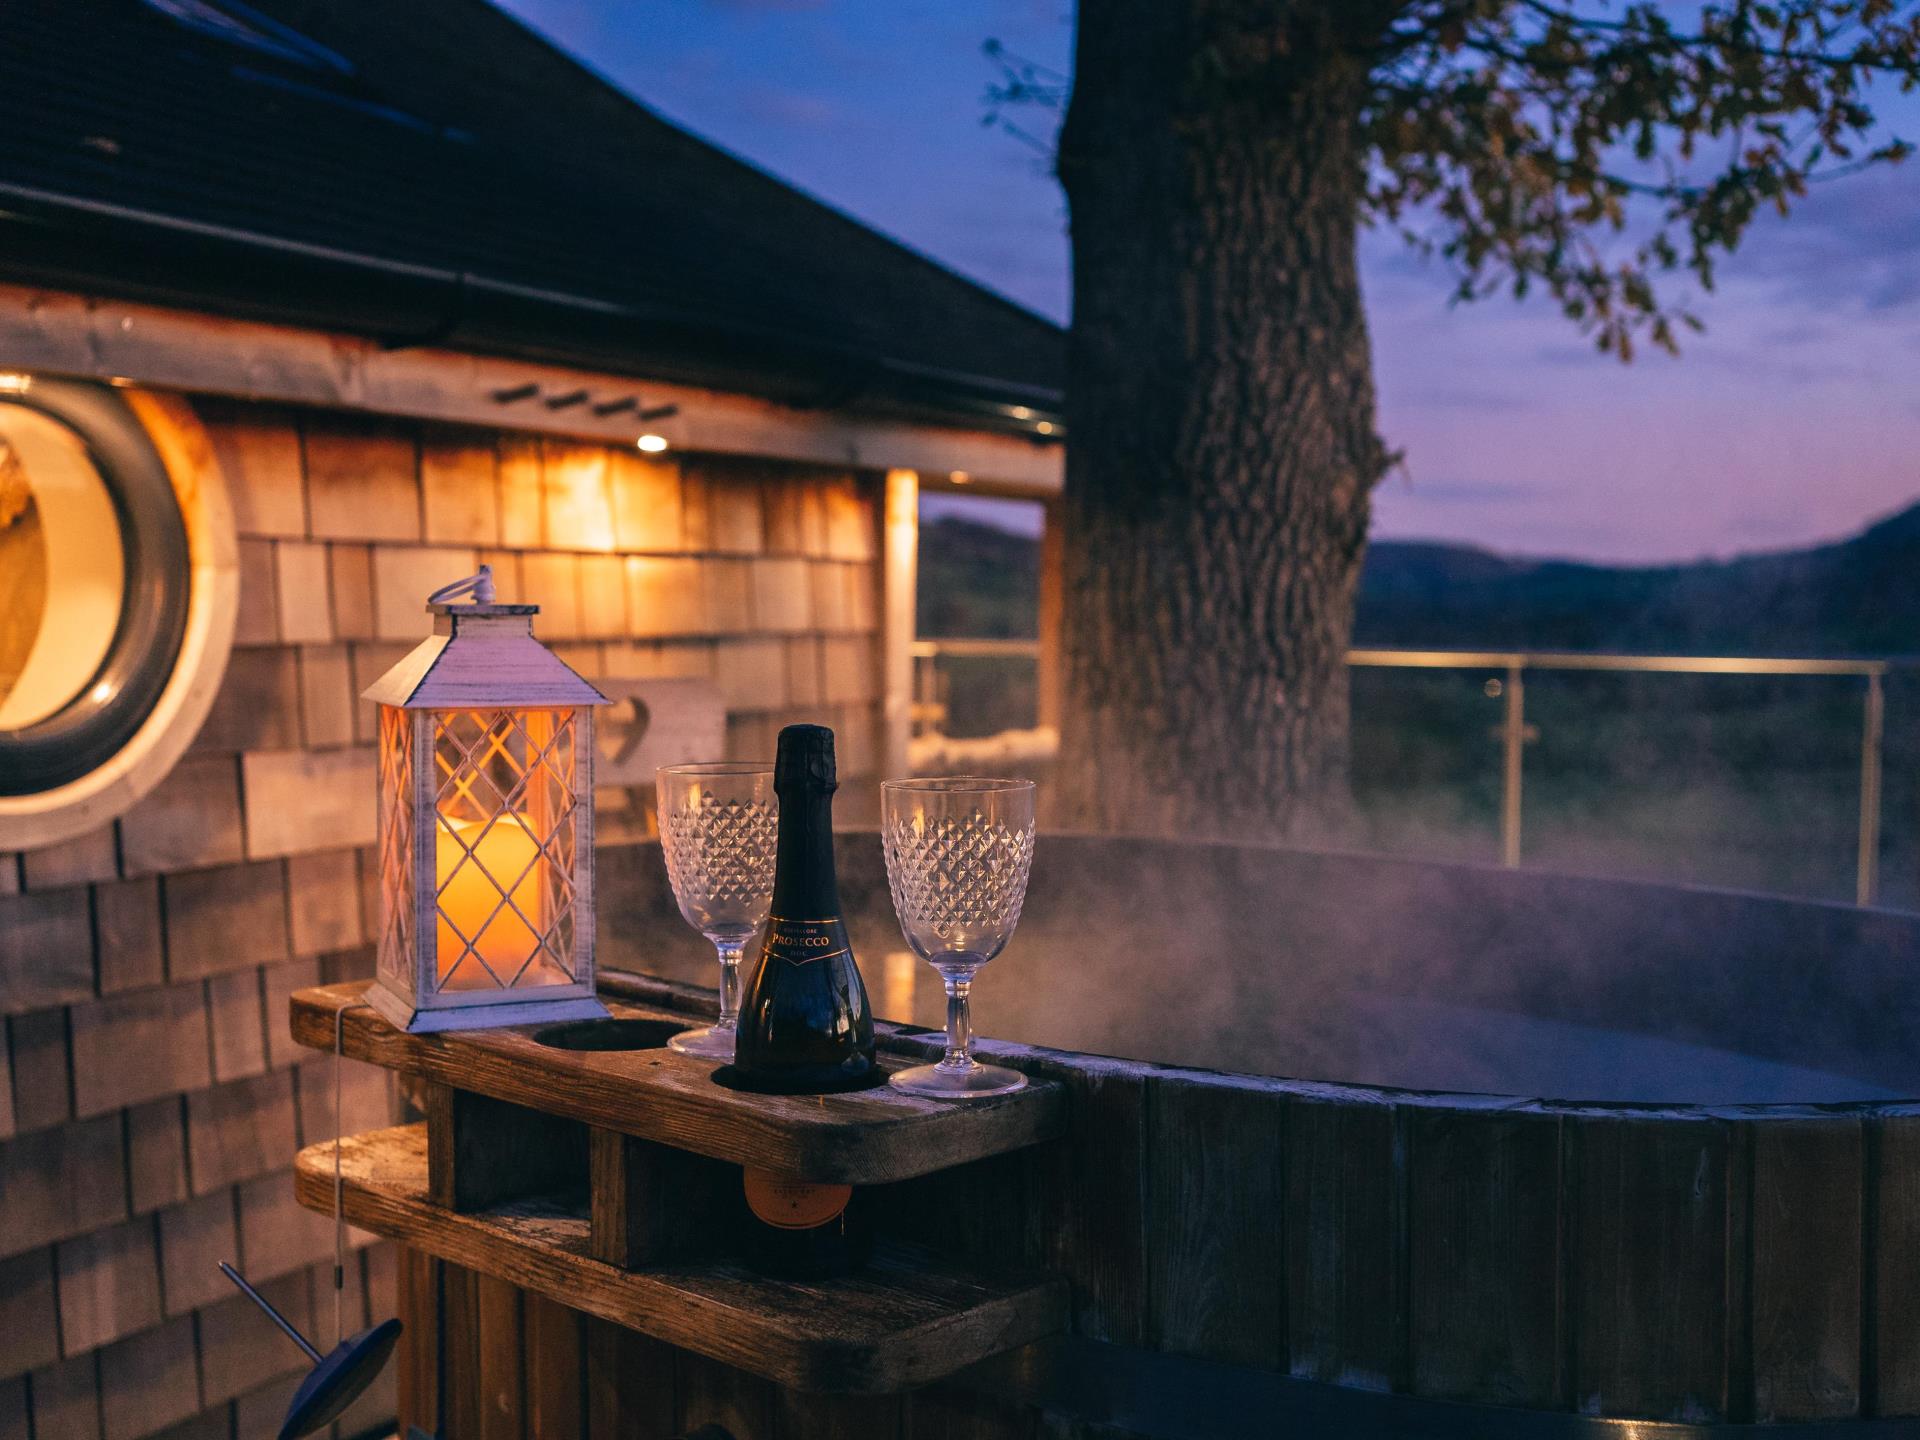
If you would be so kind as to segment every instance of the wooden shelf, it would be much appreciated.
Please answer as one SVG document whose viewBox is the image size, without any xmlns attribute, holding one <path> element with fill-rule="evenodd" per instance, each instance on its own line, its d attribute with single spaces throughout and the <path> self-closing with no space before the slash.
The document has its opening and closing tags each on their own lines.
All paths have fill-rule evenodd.
<svg viewBox="0 0 1920 1440">
<path fill-rule="evenodd" d="M 906 1246 L 885 1246 L 863 1270 L 845 1278 L 804 1284 L 779 1282 L 725 1262 L 628 1271 L 591 1258 L 587 1217 L 576 1208 L 540 1199 L 521 1200 L 484 1213 L 458 1213 L 428 1199 L 426 1126 L 413 1124 L 346 1139 L 339 1156 L 347 1221 L 453 1263 L 478 1269 L 571 1307 L 789 1386 L 810 1391 L 889 1393 L 932 1382 L 980 1360 L 1058 1332 L 1066 1319 L 1067 1285 L 1051 1277 L 980 1278 Z M 335 1179 L 332 1141 L 303 1149 L 296 1162 L 296 1193 L 302 1206 L 332 1215 Z"/>
<path fill-rule="evenodd" d="M 816 1181 L 866 1185 L 906 1180 L 1030 1145 L 1063 1132 L 1066 1094 L 1057 1083 L 1037 1080 L 1010 1096 L 950 1103 L 911 1096 L 886 1088 L 835 1096 L 774 1096 L 736 1092 L 713 1082 L 714 1063 L 664 1049 L 593 1052 L 551 1048 L 532 1039 L 537 1026 L 410 1036 L 361 1006 L 345 1014 L 343 1041 L 345 1055 L 465 1091 L 735 1164 L 751 1165 Z M 338 1011 L 361 998 L 366 981 L 301 990 L 291 998 L 291 1032 L 298 1043 L 331 1053 Z M 684 1015 L 608 1000 L 615 1018 L 692 1022 Z M 889 1070 L 909 1063 L 883 1056 Z"/>
</svg>

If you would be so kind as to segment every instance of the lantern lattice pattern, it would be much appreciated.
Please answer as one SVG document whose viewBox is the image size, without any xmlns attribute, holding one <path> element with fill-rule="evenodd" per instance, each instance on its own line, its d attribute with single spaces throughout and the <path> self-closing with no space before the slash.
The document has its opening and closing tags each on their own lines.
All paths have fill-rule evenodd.
<svg viewBox="0 0 1920 1440">
<path fill-rule="evenodd" d="M 569 983 L 574 979 L 575 892 L 573 882 L 576 833 L 574 710 L 431 711 L 436 781 L 437 982 L 442 990 L 507 989 Z"/>
<path fill-rule="evenodd" d="M 382 926 L 378 946 L 378 971 L 403 993 L 411 989 L 410 960 L 413 953 L 415 908 L 412 893 L 413 851 L 413 718 L 406 710 L 379 707 L 379 867 L 382 891 Z"/>
</svg>

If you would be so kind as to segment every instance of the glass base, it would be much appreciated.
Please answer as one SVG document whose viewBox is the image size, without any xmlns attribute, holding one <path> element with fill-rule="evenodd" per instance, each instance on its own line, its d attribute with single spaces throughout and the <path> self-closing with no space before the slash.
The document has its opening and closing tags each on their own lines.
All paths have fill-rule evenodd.
<svg viewBox="0 0 1920 1440">
<path fill-rule="evenodd" d="M 943 1062 L 914 1067 L 892 1074 L 889 1082 L 893 1088 L 909 1093 L 939 1098 L 960 1099 L 1006 1094 L 1025 1088 L 1027 1080 L 1023 1074 L 1006 1068 L 976 1063 L 953 1067 Z"/>
<path fill-rule="evenodd" d="M 735 1030 L 710 1026 L 683 1031 L 671 1037 L 667 1042 L 668 1048 L 682 1054 L 730 1062 L 735 1058 Z"/>
</svg>

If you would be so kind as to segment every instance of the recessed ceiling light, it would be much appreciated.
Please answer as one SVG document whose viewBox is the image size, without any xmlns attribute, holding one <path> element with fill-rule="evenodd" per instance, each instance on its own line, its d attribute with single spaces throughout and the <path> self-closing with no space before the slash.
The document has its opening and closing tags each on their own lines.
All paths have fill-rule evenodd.
<svg viewBox="0 0 1920 1440">
<path fill-rule="evenodd" d="M 635 444 L 641 451 L 649 453 L 659 453 L 668 449 L 668 442 L 665 437 L 650 433 L 639 436 Z"/>
</svg>

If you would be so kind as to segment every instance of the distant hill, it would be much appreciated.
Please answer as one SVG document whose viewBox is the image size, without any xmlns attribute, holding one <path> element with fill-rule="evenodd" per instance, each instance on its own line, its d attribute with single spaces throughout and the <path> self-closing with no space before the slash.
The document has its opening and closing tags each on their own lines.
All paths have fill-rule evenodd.
<svg viewBox="0 0 1920 1440">
<path fill-rule="evenodd" d="M 1473 546 L 1428 542 L 1377 541 L 1370 547 L 1356 623 L 1356 642 L 1361 645 L 1840 655 L 1920 653 L 1920 503 L 1841 541 L 1809 548 L 1676 565 L 1635 567 L 1505 557 Z M 1037 541 L 959 518 L 943 516 L 921 532 L 920 630 L 928 636 L 1023 636 L 1032 635 L 1037 604 Z"/>
</svg>

